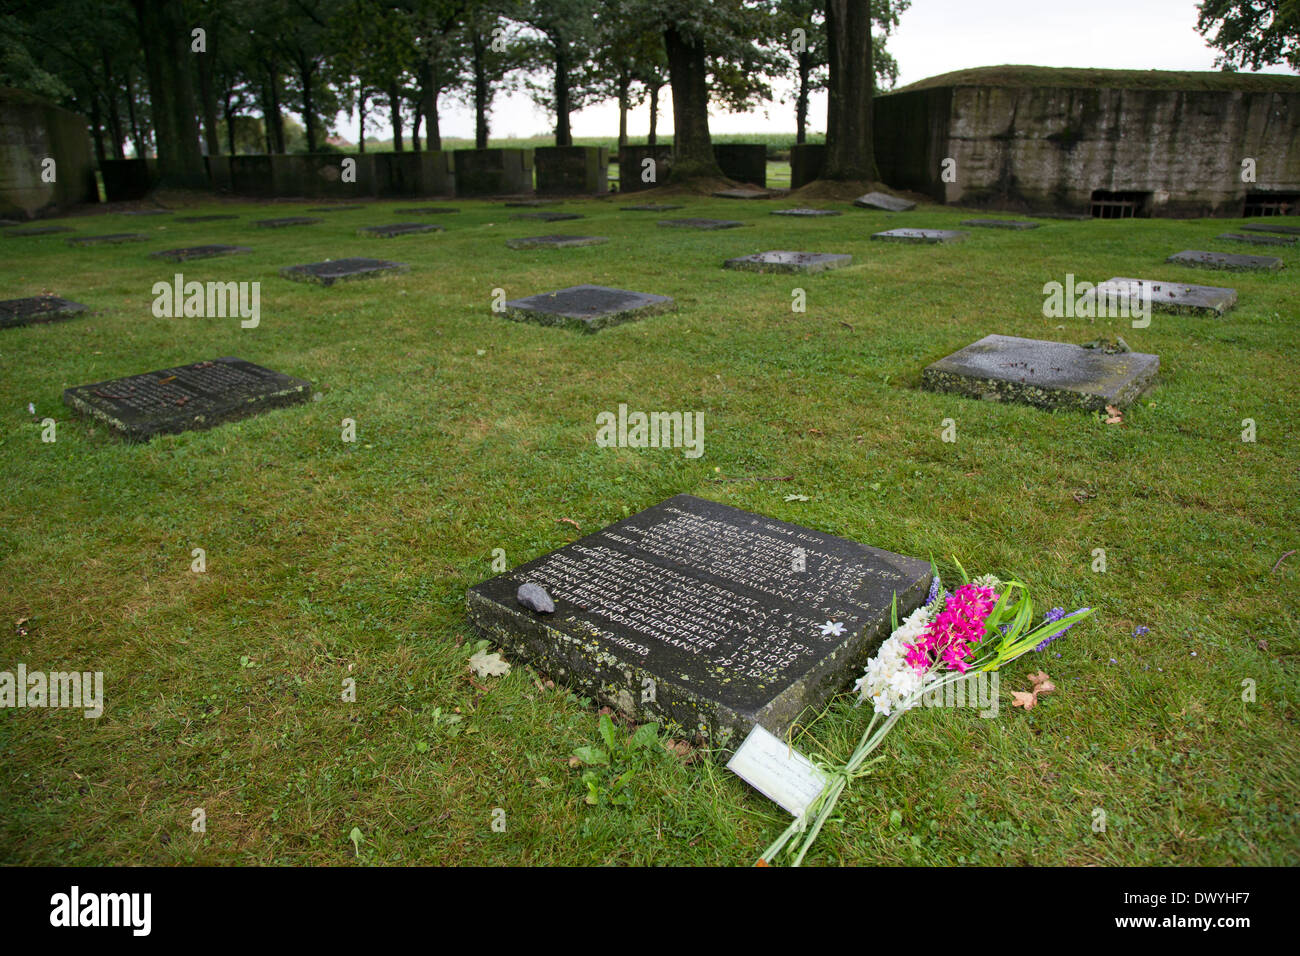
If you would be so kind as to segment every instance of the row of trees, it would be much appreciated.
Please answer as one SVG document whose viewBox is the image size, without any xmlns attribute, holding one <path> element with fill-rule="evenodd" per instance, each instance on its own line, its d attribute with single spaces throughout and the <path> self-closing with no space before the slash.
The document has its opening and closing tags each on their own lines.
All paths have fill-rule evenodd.
<svg viewBox="0 0 1300 956">
<path fill-rule="evenodd" d="M 872 178 L 869 100 L 878 84 L 892 84 L 898 70 L 883 41 L 911 0 L 358 0 L 11 0 L 0 20 L 0 82 L 50 96 L 88 116 L 100 159 L 156 153 L 163 182 L 199 186 L 204 178 L 202 155 L 257 150 L 285 152 L 290 110 L 302 118 L 302 148 L 320 151 L 339 111 L 360 113 L 363 151 L 367 118 L 379 110 L 393 127 L 393 149 L 441 149 L 439 116 L 450 96 L 474 109 L 476 145 L 487 146 L 491 102 L 505 90 L 525 90 L 554 117 L 556 145 L 571 145 L 570 114 L 597 101 L 618 102 L 620 144 L 626 143 L 628 111 L 648 101 L 653 145 L 663 95 L 672 96 L 676 176 L 716 173 L 707 119 L 711 104 L 742 111 L 773 98 L 772 82 L 783 77 L 792 83 L 799 142 L 807 135 L 809 96 L 820 87 L 829 89 L 828 134 L 833 176 Z"/>
</svg>

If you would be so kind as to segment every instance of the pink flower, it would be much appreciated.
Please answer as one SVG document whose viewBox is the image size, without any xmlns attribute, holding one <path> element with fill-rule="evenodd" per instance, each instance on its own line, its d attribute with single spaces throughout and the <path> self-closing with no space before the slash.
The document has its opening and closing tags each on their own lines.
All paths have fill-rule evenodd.
<svg viewBox="0 0 1300 956">
<path fill-rule="evenodd" d="M 970 645 L 979 643 L 985 634 L 985 622 L 998 601 L 998 595 L 991 589 L 968 584 L 957 589 L 945 603 L 943 611 L 927 626 L 921 636 L 913 643 L 908 645 L 907 663 L 920 673 L 925 674 L 941 661 L 951 668 L 965 674 L 974 655 Z"/>
</svg>

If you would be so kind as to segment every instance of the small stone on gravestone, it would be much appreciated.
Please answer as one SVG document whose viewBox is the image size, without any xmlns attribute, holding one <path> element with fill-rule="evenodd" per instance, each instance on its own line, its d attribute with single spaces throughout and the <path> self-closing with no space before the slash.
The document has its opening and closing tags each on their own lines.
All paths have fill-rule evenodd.
<svg viewBox="0 0 1300 956">
<path fill-rule="evenodd" d="M 1202 286 L 1123 277 L 1113 277 L 1096 286 L 1097 301 L 1113 296 L 1117 304 L 1125 302 L 1135 287 L 1138 295 L 1144 298 L 1149 297 L 1153 310 L 1178 314 L 1207 314 L 1221 316 L 1234 307 L 1238 299 L 1236 290 L 1231 288 Z"/>
<path fill-rule="evenodd" d="M 688 495 L 678 495 L 562 548 L 471 588 L 466 597 L 470 621 L 483 635 L 577 693 L 597 699 L 640 721 L 661 720 L 675 736 L 704 736 L 713 747 L 735 746 L 756 723 L 780 736 L 801 717 L 818 711 L 858 675 L 869 654 L 890 632 L 891 607 L 896 595 L 900 620 L 923 602 L 930 582 L 929 563 Z M 518 607 L 519 584 L 533 583 L 546 588 L 557 610 L 545 619 Z"/>
<path fill-rule="evenodd" d="M 525 237 L 506 240 L 507 246 L 512 249 L 520 249 L 536 247 L 562 248 L 588 246 L 602 244 L 609 242 L 608 237 L 556 235 Z"/>
<path fill-rule="evenodd" d="M 1110 353 L 1061 342 L 1045 341 L 992 334 L 928 366 L 922 374 L 922 386 L 928 390 L 953 393 L 988 400 L 1020 402 L 1046 409 L 1062 408 L 1102 411 L 1108 405 L 1125 408 L 1153 383 L 1160 364 L 1156 355 L 1132 352 Z"/>
<path fill-rule="evenodd" d="M 406 235 L 426 233 L 440 231 L 444 231 L 444 226 L 433 224 L 411 223 L 393 224 L 363 228 L 358 230 L 358 235 L 364 237 L 392 238 Z"/>
<path fill-rule="evenodd" d="M 584 218 L 581 214 L 556 212 L 537 212 L 535 213 L 518 213 L 511 216 L 512 219 L 521 220 L 533 220 L 549 222 L 572 220 Z"/>
<path fill-rule="evenodd" d="M 8 237 L 37 237 L 69 232 L 75 231 L 73 229 L 63 226 L 49 226 L 15 230 L 4 233 Z"/>
<path fill-rule="evenodd" d="M 1254 223 L 1244 225 L 1240 228 L 1247 231 L 1296 235 L 1300 236 L 1300 225 L 1285 225 L 1269 223 Z"/>
<path fill-rule="evenodd" d="M 712 197 L 719 198 L 744 200 L 763 199 L 770 198 L 771 193 L 763 191 L 744 189 L 730 189 L 713 192 Z"/>
<path fill-rule="evenodd" d="M 341 281 L 375 278 L 387 274 L 405 272 L 409 270 L 409 265 L 404 263 L 361 257 L 348 257 L 340 259 L 281 268 L 281 276 L 295 281 L 314 282 L 322 285 L 329 286 Z"/>
<path fill-rule="evenodd" d="M 526 582 L 519 587 L 516 596 L 517 601 L 524 606 L 539 613 L 551 613 L 555 612 L 555 606 L 551 598 L 545 589 L 534 583 Z"/>
<path fill-rule="evenodd" d="M 1222 240 L 1248 243 L 1258 245 L 1294 245 L 1297 241 L 1297 237 L 1286 235 L 1270 235 L 1263 233 L 1244 234 L 1232 233 L 1218 234 L 1217 239 Z"/>
<path fill-rule="evenodd" d="M 869 238 L 873 240 L 912 243 L 921 243 L 936 244 L 962 241 L 966 238 L 966 234 L 960 231 L 925 229 L 893 229 L 874 234 Z"/>
<path fill-rule="evenodd" d="M 280 228 L 316 224 L 323 222 L 321 219 L 308 217 L 284 217 L 281 218 L 253 221 L 253 225 L 259 228 Z"/>
<path fill-rule="evenodd" d="M 853 204 L 857 207 L 879 209 L 894 212 L 901 212 L 913 210 L 917 204 L 912 201 L 878 192 L 871 192 L 855 199 Z"/>
<path fill-rule="evenodd" d="M 1191 267 L 1235 271 L 1269 271 L 1282 269 L 1284 265 L 1283 259 L 1274 257 L 1243 255 L 1192 250 L 1186 250 L 1170 256 L 1166 261 Z"/>
<path fill-rule="evenodd" d="M 203 215 L 182 217 L 178 217 L 177 222 L 192 223 L 202 223 L 227 220 L 234 220 L 239 218 L 239 215 L 229 214 L 216 214 L 212 215 Z"/>
<path fill-rule="evenodd" d="M 852 262 L 852 256 L 845 254 L 829 254 L 786 251 L 770 251 L 731 259 L 724 261 L 724 267 L 729 269 L 767 273 L 816 273 L 846 266 Z"/>
<path fill-rule="evenodd" d="M 842 212 L 837 210 L 825 210 L 806 208 L 792 208 L 788 209 L 774 210 L 769 214 L 802 218 L 811 218 L 843 215 Z"/>
<path fill-rule="evenodd" d="M 119 244 L 133 242 L 146 241 L 151 237 L 141 234 L 135 234 L 125 233 L 123 234 L 109 234 L 71 238 L 66 240 L 70 245 L 82 246 L 108 244 Z"/>
<path fill-rule="evenodd" d="M 670 297 L 590 285 L 580 285 L 548 293 L 544 293 L 506 302 L 506 317 L 516 321 L 524 321 L 594 332 L 606 327 L 638 319 L 675 308 L 675 301 Z"/>
<path fill-rule="evenodd" d="M 619 207 L 623 210 L 628 211 L 653 212 L 664 212 L 682 208 L 684 207 L 679 204 L 636 204 Z"/>
<path fill-rule="evenodd" d="M 401 208 L 394 210 L 394 214 L 405 215 L 418 215 L 458 213 L 460 209 L 449 207 L 428 206 L 422 207 Z"/>
<path fill-rule="evenodd" d="M 960 225 L 973 227 L 1018 230 L 1026 230 L 1038 228 L 1041 224 L 1034 222 L 1015 220 L 987 219 L 974 219 L 961 221 Z"/>
<path fill-rule="evenodd" d="M 82 312 L 88 311 L 89 307 L 60 297 L 47 295 L 34 297 L 0 301 L 0 329 L 63 320 Z"/>
<path fill-rule="evenodd" d="M 64 390 L 64 404 L 110 426 L 129 441 L 146 441 L 156 435 L 211 428 L 216 425 L 252 416 L 268 409 L 308 401 L 311 391 L 311 383 L 231 356 L 180 366 Z"/>
<path fill-rule="evenodd" d="M 179 248 L 150 253 L 152 258 L 162 258 L 177 262 L 231 255 L 246 253 L 251 251 L 250 247 L 245 247 L 217 244 Z"/>
<path fill-rule="evenodd" d="M 715 230 L 739 227 L 745 224 L 741 221 L 721 220 L 702 218 L 682 218 L 684 219 L 662 220 L 656 224 L 661 227 L 678 228 L 691 228 L 705 230 Z"/>
</svg>

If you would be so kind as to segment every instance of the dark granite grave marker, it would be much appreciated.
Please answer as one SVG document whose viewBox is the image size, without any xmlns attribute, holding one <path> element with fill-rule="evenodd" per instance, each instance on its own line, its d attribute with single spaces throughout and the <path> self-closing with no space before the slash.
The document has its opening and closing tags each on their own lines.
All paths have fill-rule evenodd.
<svg viewBox="0 0 1300 956">
<path fill-rule="evenodd" d="M 603 244 L 609 242 L 608 237 L 557 235 L 539 236 L 510 239 L 505 242 L 510 249 L 521 249 L 537 247 L 560 248 L 588 246 Z"/>
<path fill-rule="evenodd" d="M 0 328 L 5 328 L 57 321 L 67 319 L 79 313 L 88 311 L 88 306 L 50 295 L 0 301 Z"/>
<path fill-rule="evenodd" d="M 1112 353 L 1069 344 L 999 335 L 990 335 L 926 367 L 921 380 L 925 389 L 990 400 L 1023 402 L 1037 407 L 1102 410 L 1108 405 L 1125 408 L 1153 383 L 1160 364 L 1156 355 L 1131 352 Z"/>
<path fill-rule="evenodd" d="M 638 721 L 662 720 L 676 736 L 702 735 L 715 747 L 735 746 L 756 723 L 780 736 L 802 715 L 818 711 L 849 683 L 890 629 L 890 607 L 896 595 L 900 619 L 924 601 L 930 579 L 928 563 L 688 495 L 679 495 L 468 590 L 469 620 L 484 636 L 576 692 L 608 704 Z M 531 610 L 517 601 L 518 588 L 530 582 L 546 590 L 555 606 L 553 614 Z"/>
<path fill-rule="evenodd" d="M 1297 241 L 1297 236 L 1281 235 L 1271 235 L 1263 233 L 1225 233 L 1217 236 L 1216 239 L 1260 245 L 1278 245 L 1285 246 L 1294 245 Z"/>
<path fill-rule="evenodd" d="M 556 212 L 535 212 L 533 213 L 516 213 L 511 216 L 512 219 L 521 220 L 532 220 L 550 222 L 573 220 L 584 218 L 581 214 Z"/>
<path fill-rule="evenodd" d="M 927 229 L 893 229 L 871 235 L 872 240 L 911 243 L 942 244 L 965 240 L 966 234 L 959 231 Z"/>
<path fill-rule="evenodd" d="M 837 210 L 826 210 L 806 208 L 792 208 L 771 211 L 772 215 L 788 216 L 799 218 L 815 218 L 842 215 L 842 212 Z"/>
<path fill-rule="evenodd" d="M 917 204 L 912 201 L 878 192 L 871 192 L 855 199 L 853 204 L 857 207 L 883 210 L 894 212 L 901 212 L 913 210 Z"/>
<path fill-rule="evenodd" d="M 71 238 L 66 240 L 69 244 L 79 246 L 124 244 L 123 243 L 146 241 L 151 237 L 141 234 L 122 233 L 124 234 L 109 234 Z"/>
<path fill-rule="evenodd" d="M 731 269 L 764 273 L 816 273 L 846 266 L 852 262 L 852 256 L 845 254 L 827 254 L 786 251 L 770 251 L 726 260 L 723 267 Z"/>
<path fill-rule="evenodd" d="M 514 320 L 571 328 L 586 332 L 595 332 L 606 327 L 638 319 L 675 308 L 675 301 L 670 297 L 590 285 L 579 285 L 554 292 L 535 295 L 505 303 L 507 317 Z"/>
<path fill-rule="evenodd" d="M 112 427 L 130 441 L 147 441 L 155 435 L 210 428 L 220 424 L 256 415 L 268 409 L 307 401 L 311 394 L 311 383 L 231 356 L 68 389 L 63 392 L 65 404 Z"/>
<path fill-rule="evenodd" d="M 1243 255 L 1192 250 L 1187 250 L 1172 255 L 1165 261 L 1190 267 L 1234 271 L 1269 271 L 1282 269 L 1284 264 L 1282 259 L 1274 257 Z"/>
<path fill-rule="evenodd" d="M 1272 223 L 1254 223 L 1244 225 L 1240 228 L 1247 231 L 1284 234 L 1300 236 L 1300 225 L 1288 225 Z"/>
<path fill-rule="evenodd" d="M 16 229 L 5 233 L 6 236 L 11 238 L 22 237 L 39 237 L 75 231 L 73 229 L 63 226 L 48 226 L 44 227 L 40 227 L 21 229 Z"/>
<path fill-rule="evenodd" d="M 373 278 L 383 275 L 409 271 L 409 264 L 364 257 L 347 257 L 341 259 L 287 267 L 281 270 L 281 276 L 295 281 L 314 282 L 322 285 L 329 286 L 341 281 L 346 281 Z"/>
<path fill-rule="evenodd" d="M 960 225 L 981 228 L 990 228 L 1014 230 L 1026 230 L 1038 228 L 1041 224 L 1034 222 L 1015 220 L 987 219 L 974 219 L 962 221 Z"/>
<path fill-rule="evenodd" d="M 745 189 L 728 189 L 717 191 L 712 193 L 713 197 L 718 198 L 744 200 L 765 199 L 770 198 L 771 194 L 765 191 L 761 191 Z"/>
<path fill-rule="evenodd" d="M 663 220 L 656 224 L 661 227 L 678 228 L 689 228 L 705 230 L 715 230 L 739 227 L 745 224 L 741 221 L 723 220 L 703 218 L 681 218 L 683 219 Z"/>
<path fill-rule="evenodd" d="M 1136 288 L 1139 298 L 1150 297 L 1152 310 L 1178 314 L 1205 314 L 1221 316 L 1236 305 L 1238 299 L 1236 289 L 1183 284 L 1123 277 L 1113 277 L 1095 287 L 1098 302 L 1114 297 L 1116 304 L 1121 304 L 1130 298 L 1130 291 Z M 1130 313 L 1132 308 L 1136 303 L 1130 303 Z"/>
<path fill-rule="evenodd" d="M 393 238 L 406 235 L 419 234 L 440 231 L 445 231 L 442 225 L 418 223 L 403 223 L 361 228 L 357 235 L 364 237 Z"/>
<path fill-rule="evenodd" d="M 271 219 L 254 221 L 253 225 L 259 228 L 282 228 L 296 226 L 301 226 L 321 223 L 323 220 L 317 218 L 307 217 L 284 217 Z"/>
<path fill-rule="evenodd" d="M 177 222 L 192 223 L 202 223 L 238 219 L 239 215 L 229 214 L 214 214 L 210 215 L 203 215 L 182 217 L 178 217 Z"/>
<path fill-rule="evenodd" d="M 621 208 L 626 211 L 653 212 L 664 212 L 682 208 L 684 207 L 679 204 L 637 204 L 621 206 Z"/>
<path fill-rule="evenodd" d="M 172 249 L 151 253 L 152 258 L 162 258 L 177 262 L 239 254 L 250 252 L 251 248 L 237 246 L 216 244 Z"/>
<path fill-rule="evenodd" d="M 432 206 L 427 206 L 425 207 L 401 208 L 394 210 L 394 214 L 405 215 L 422 215 L 459 213 L 459 208 Z"/>
</svg>

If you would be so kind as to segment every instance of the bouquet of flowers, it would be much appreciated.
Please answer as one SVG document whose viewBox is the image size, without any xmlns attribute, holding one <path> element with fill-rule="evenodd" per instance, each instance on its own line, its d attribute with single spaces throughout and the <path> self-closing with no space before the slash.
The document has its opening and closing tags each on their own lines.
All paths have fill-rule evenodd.
<svg viewBox="0 0 1300 956">
<path fill-rule="evenodd" d="M 793 866 L 800 865 L 850 780 L 870 773 L 869 758 L 902 715 L 919 704 L 924 695 L 966 678 L 969 672 L 993 672 L 1030 651 L 1041 651 L 1094 611 L 1085 607 L 1068 614 L 1060 607 L 1048 611 L 1041 622 L 1034 626 L 1033 604 L 1024 583 L 1000 580 L 988 574 L 971 581 L 958 563 L 963 584 L 946 594 L 936 571 L 926 603 L 899 623 L 896 596 L 892 612 L 892 632 L 855 685 L 859 704 L 870 701 L 875 711 L 855 750 L 843 766 L 820 766 L 828 780 L 822 792 L 762 854 L 757 865 L 767 866 L 784 851 L 794 855 Z"/>
</svg>

